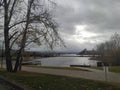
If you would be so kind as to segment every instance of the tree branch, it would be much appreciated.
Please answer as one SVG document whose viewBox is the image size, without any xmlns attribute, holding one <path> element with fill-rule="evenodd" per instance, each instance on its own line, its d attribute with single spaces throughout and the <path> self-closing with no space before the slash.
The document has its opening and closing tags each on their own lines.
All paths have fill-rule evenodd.
<svg viewBox="0 0 120 90">
<path fill-rule="evenodd" d="M 0 0 L 0 7 L 3 6 L 4 6 L 4 4 L 3 0 Z"/>
<path fill-rule="evenodd" d="M 23 23 L 27 22 L 24 20 L 22 21 L 20 21 L 10 26 L 9 29 L 10 29 L 22 23 Z"/>
<path fill-rule="evenodd" d="M 13 0 L 15 1 L 13 3 L 10 11 L 8 23 L 10 23 L 12 16 L 13 16 L 13 12 L 15 8 L 15 5 L 17 0 Z M 12 0 L 9 0 L 9 4 L 10 2 Z"/>
<path fill-rule="evenodd" d="M 9 40 L 10 40 L 19 32 L 17 31 L 13 33 L 14 34 L 10 36 Z"/>
<path fill-rule="evenodd" d="M 11 43 L 10 48 L 12 48 L 14 44 L 17 40 L 23 33 L 20 33 Z"/>
</svg>

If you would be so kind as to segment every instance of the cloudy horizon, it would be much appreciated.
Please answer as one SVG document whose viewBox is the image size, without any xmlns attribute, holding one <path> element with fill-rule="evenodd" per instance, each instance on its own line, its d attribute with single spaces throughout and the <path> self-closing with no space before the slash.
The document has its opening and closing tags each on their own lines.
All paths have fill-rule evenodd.
<svg viewBox="0 0 120 90">
<path fill-rule="evenodd" d="M 55 18 L 59 25 L 59 32 L 61 37 L 64 41 L 67 47 L 65 48 L 61 47 L 57 48 L 54 49 L 57 51 L 75 51 L 77 52 L 85 48 L 89 49 L 93 49 L 96 45 L 109 39 L 111 35 L 112 35 L 117 32 L 119 35 L 120 31 L 120 24 L 119 26 L 120 20 L 120 0 L 82 0 L 54 0 L 57 4 L 55 8 L 54 15 L 55 13 Z"/>
</svg>

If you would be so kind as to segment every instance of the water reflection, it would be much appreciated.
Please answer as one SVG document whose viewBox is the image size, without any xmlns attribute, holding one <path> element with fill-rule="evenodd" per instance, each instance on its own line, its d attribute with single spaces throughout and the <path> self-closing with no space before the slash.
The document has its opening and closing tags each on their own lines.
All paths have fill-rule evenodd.
<svg viewBox="0 0 120 90">
<path fill-rule="evenodd" d="M 71 65 L 87 65 L 96 66 L 97 64 L 96 65 L 97 61 L 93 60 L 89 60 L 89 57 L 52 57 L 48 58 L 37 59 L 34 61 L 41 61 L 41 65 L 44 66 L 54 66 L 65 67 L 69 67 Z"/>
</svg>

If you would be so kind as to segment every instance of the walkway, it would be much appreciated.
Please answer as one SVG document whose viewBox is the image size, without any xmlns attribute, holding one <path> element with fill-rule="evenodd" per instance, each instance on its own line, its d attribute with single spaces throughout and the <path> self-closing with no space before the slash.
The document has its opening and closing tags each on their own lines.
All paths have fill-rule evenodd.
<svg viewBox="0 0 120 90">
<path fill-rule="evenodd" d="M 70 70 L 57 69 L 53 69 L 39 68 L 27 67 L 23 66 L 22 69 L 24 71 L 32 72 L 41 73 L 55 75 L 67 76 L 72 77 L 82 78 L 95 80 L 104 81 L 105 81 L 105 73 L 103 71 L 99 70 L 86 68 L 81 68 L 83 69 L 90 70 L 88 71 L 84 71 Z M 108 81 L 109 82 L 120 83 L 120 74 L 112 73 L 113 72 L 108 72 L 107 82 Z"/>
</svg>

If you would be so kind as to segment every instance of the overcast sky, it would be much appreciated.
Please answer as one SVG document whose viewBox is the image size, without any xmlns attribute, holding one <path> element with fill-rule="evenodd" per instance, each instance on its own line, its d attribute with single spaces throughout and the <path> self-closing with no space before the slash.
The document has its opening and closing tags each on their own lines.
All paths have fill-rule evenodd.
<svg viewBox="0 0 120 90">
<path fill-rule="evenodd" d="M 55 18 L 59 25 L 59 32 L 67 47 L 65 48 L 58 48 L 54 50 L 63 51 L 79 51 L 85 48 L 89 49 L 93 49 L 96 45 L 97 44 L 109 39 L 111 35 L 115 33 L 115 32 L 120 33 L 120 0 L 54 0 L 57 4 L 57 6 L 55 6 L 54 14 Z"/>
<path fill-rule="evenodd" d="M 109 39 L 111 35 L 115 33 L 116 32 L 120 33 L 120 0 L 53 0 L 57 3 L 57 7 L 55 11 L 55 16 L 57 21 L 60 25 L 59 30 L 61 36 L 65 42 L 67 47 L 68 48 L 66 48 L 62 50 L 78 51 L 85 48 L 91 49 L 95 47 L 95 45 L 99 43 Z"/>
</svg>

